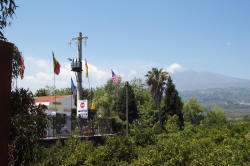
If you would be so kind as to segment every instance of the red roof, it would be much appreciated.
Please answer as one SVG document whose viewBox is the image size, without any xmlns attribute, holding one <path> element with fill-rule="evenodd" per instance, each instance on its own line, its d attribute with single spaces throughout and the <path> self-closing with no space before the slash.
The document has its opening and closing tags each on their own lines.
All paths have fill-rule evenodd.
<svg viewBox="0 0 250 166">
<path fill-rule="evenodd" d="M 47 102 L 54 101 L 55 100 L 55 96 L 42 96 L 40 97 L 34 97 L 35 102 Z M 57 99 L 63 98 L 69 96 L 71 95 L 64 95 L 62 96 L 56 96 L 56 100 Z"/>
</svg>

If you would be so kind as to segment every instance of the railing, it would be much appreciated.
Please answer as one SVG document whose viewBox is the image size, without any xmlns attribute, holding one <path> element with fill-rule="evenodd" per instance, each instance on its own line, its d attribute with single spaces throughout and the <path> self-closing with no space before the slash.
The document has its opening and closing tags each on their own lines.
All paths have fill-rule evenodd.
<svg viewBox="0 0 250 166">
<path fill-rule="evenodd" d="M 110 134 L 113 134 L 113 130 L 112 121 L 108 119 L 101 119 L 89 120 L 80 118 L 76 118 L 69 116 L 49 116 L 48 127 L 47 133 L 44 136 L 44 138 L 49 138 L 66 137 L 70 135 L 74 135 L 80 137 L 85 136 L 89 137 L 94 136 L 98 136 Z"/>
</svg>

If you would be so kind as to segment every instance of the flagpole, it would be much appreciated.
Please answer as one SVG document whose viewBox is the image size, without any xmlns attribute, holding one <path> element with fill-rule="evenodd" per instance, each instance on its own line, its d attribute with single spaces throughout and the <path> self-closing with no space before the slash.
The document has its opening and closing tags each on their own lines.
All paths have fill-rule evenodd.
<svg viewBox="0 0 250 166">
<path fill-rule="evenodd" d="M 54 127 L 56 128 L 55 126 L 58 126 L 57 125 L 57 111 L 56 104 L 57 106 L 56 97 L 56 93 L 55 78 L 55 74 L 59 75 L 60 71 L 60 66 L 59 62 L 55 59 L 53 51 L 52 50 L 53 60 L 53 67 L 54 81 L 54 95 L 55 99 L 54 103 L 55 107 L 55 122 L 56 124 Z"/>
<path fill-rule="evenodd" d="M 90 86 L 89 75 L 88 78 L 89 89 L 90 91 Z"/>
<path fill-rule="evenodd" d="M 55 113 L 56 111 L 54 122 L 55 120 L 54 125 L 54 129 L 53 134 L 55 137 L 56 123 L 56 116 L 57 112 L 56 105 L 56 98 L 55 85 L 55 74 L 53 71 L 54 75 L 54 90 L 55 104 L 54 102 L 55 108 Z"/>
<path fill-rule="evenodd" d="M 70 128 L 70 133 L 72 133 L 72 98 L 73 98 L 72 85 L 71 85 L 71 112 L 70 113 L 71 116 L 70 116 L 70 120 L 71 120 L 71 128 Z M 72 77 L 71 77 L 71 80 L 72 80 Z M 72 84 L 72 83 L 71 84 Z"/>
<path fill-rule="evenodd" d="M 56 134 L 56 132 L 57 118 L 57 113 L 56 100 L 56 92 L 55 79 L 55 71 L 54 73 L 54 91 L 55 103 L 54 101 L 55 109 L 55 113 L 56 111 L 55 118 L 55 124 L 54 129 Z"/>
<path fill-rule="evenodd" d="M 56 92 L 55 79 L 55 72 L 54 75 L 54 91 L 55 103 L 56 103 Z M 55 105 L 55 110 L 56 108 L 56 104 Z M 56 111 L 57 111 L 57 110 L 56 109 Z"/>
<path fill-rule="evenodd" d="M 72 113 L 72 98 L 73 98 L 73 92 L 71 87 L 71 113 Z M 72 79 L 72 78 L 71 78 Z M 72 83 L 71 84 L 72 84 Z M 72 85 L 71 85 L 72 86 Z"/>
</svg>

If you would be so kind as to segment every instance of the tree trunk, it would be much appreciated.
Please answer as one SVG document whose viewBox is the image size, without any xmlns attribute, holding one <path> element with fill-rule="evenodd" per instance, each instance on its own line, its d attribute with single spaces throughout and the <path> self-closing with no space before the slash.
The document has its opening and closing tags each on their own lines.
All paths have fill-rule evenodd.
<svg viewBox="0 0 250 166">
<path fill-rule="evenodd" d="M 162 122 L 161 115 L 160 103 L 157 103 L 158 115 L 159 121 L 161 126 L 162 126 Z"/>
<path fill-rule="evenodd" d="M 10 125 L 10 100 L 11 84 L 12 64 L 13 48 L 13 44 L 0 40 L 0 48 L 1 56 L 0 67 L 1 79 L 5 80 L 0 82 L 0 88 L 1 86 L 0 101 L 1 105 L 0 128 L 1 133 L 0 138 L 0 155 L 1 153 L 0 161 L 1 165 L 8 165 L 8 145 L 9 141 Z"/>
</svg>

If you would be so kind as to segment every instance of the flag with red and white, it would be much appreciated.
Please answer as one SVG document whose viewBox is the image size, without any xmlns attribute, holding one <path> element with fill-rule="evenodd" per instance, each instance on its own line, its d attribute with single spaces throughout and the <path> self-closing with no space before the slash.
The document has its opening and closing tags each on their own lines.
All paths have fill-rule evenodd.
<svg viewBox="0 0 250 166">
<path fill-rule="evenodd" d="M 112 72 L 112 78 L 114 83 L 118 83 L 120 79 L 114 72 L 115 71 L 111 70 Z"/>
</svg>

